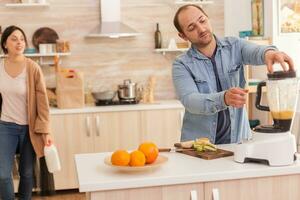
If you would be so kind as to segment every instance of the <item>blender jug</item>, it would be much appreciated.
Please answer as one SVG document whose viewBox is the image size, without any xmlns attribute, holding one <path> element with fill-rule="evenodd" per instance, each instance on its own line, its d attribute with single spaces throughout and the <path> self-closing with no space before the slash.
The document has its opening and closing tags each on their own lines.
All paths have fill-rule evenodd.
<svg viewBox="0 0 300 200">
<path fill-rule="evenodd" d="M 288 72 L 281 71 L 277 71 L 272 74 L 268 74 L 268 80 L 259 83 L 257 87 L 256 106 L 257 109 L 265 111 L 270 111 L 273 119 L 273 125 L 262 125 L 254 128 L 254 131 L 268 133 L 278 133 L 285 132 L 289 131 L 294 113 L 295 107 L 298 91 L 298 84 L 299 82 L 295 71 L 286 71 Z M 262 87 L 266 86 L 267 90 L 267 96 L 268 106 L 264 106 L 260 105 L 262 93 Z"/>
</svg>

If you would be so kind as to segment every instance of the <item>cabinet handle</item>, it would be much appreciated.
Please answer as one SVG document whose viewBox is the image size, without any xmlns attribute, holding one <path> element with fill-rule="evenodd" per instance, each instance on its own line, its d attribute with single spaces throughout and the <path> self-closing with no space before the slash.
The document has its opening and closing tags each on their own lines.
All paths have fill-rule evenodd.
<svg viewBox="0 0 300 200">
<path fill-rule="evenodd" d="M 190 195 L 190 200 L 197 200 L 198 199 L 197 195 L 197 191 L 195 190 L 191 190 Z"/>
<path fill-rule="evenodd" d="M 90 117 L 87 116 L 86 119 L 86 125 L 87 137 L 90 137 Z"/>
<path fill-rule="evenodd" d="M 96 136 L 100 136 L 100 120 L 99 116 L 96 116 L 96 121 L 97 131 Z"/>
<path fill-rule="evenodd" d="M 180 111 L 180 125 L 182 125 L 184 116 L 184 111 Z"/>
<path fill-rule="evenodd" d="M 217 188 L 213 188 L 212 190 L 212 194 L 213 198 L 211 199 L 216 200 L 220 200 L 219 191 L 219 189 Z"/>
</svg>

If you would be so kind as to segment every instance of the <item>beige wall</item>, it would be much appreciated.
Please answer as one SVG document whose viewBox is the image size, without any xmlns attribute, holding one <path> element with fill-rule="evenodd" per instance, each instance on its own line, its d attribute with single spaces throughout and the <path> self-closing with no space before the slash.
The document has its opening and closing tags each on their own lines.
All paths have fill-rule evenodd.
<svg viewBox="0 0 300 200">
<path fill-rule="evenodd" d="M 86 80 L 92 84 L 95 89 L 116 89 L 118 83 L 122 83 L 123 79 L 130 78 L 135 82 L 144 84 L 150 75 L 154 75 L 158 78 L 155 93 L 156 99 L 168 99 L 175 98 L 171 77 L 171 72 L 172 60 L 176 57 L 176 53 L 164 55 L 153 52 L 154 44 L 154 34 L 156 21 L 160 23 L 161 30 L 163 37 L 163 42 L 166 46 L 168 41 L 172 36 L 178 39 L 175 29 L 172 24 L 172 19 L 177 7 L 173 2 L 175 0 L 121 0 L 122 4 L 121 13 L 122 21 L 134 28 L 143 35 L 131 38 L 109 39 L 104 38 L 92 39 L 86 39 L 85 36 L 95 27 L 99 24 L 99 15 L 100 0 L 49 0 L 50 4 L 50 8 L 22 8 L 16 9 L 4 7 L 4 4 L 12 2 L 8 0 L 0 0 L 0 25 L 4 27 L 13 24 L 21 26 L 26 32 L 30 42 L 33 32 L 40 27 L 46 26 L 52 28 L 58 32 L 60 38 L 70 40 L 72 55 L 63 59 L 62 66 L 76 68 L 84 72 Z M 215 3 L 204 7 L 211 18 L 215 33 L 222 37 L 224 33 L 224 0 L 215 0 Z M 43 67 L 47 80 L 47 85 L 52 88 L 54 81 L 53 68 L 47 67 Z"/>
</svg>

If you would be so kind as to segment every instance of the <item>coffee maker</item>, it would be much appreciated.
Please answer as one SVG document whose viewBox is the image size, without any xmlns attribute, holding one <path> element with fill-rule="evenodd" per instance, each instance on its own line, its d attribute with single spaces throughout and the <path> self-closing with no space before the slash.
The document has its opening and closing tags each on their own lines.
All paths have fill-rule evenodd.
<svg viewBox="0 0 300 200">
<path fill-rule="evenodd" d="M 253 129 L 253 135 L 252 139 L 237 145 L 235 151 L 234 160 L 241 163 L 254 160 L 267 162 L 270 166 L 280 166 L 289 165 L 294 162 L 296 150 L 296 142 L 295 137 L 290 130 L 293 117 L 299 92 L 299 81 L 296 77 L 295 71 L 279 71 L 268 75 L 268 80 L 259 83 L 257 87 L 256 108 L 260 110 L 271 112 L 273 123 L 272 125 L 262 125 L 258 126 Z M 260 105 L 262 94 L 262 87 L 266 87 L 267 100 L 269 106 L 264 106 Z"/>
</svg>

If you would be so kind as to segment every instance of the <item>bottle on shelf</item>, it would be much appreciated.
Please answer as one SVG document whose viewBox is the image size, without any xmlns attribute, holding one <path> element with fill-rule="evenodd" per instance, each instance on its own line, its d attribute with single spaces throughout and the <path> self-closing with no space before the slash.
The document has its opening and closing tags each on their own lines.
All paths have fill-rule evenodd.
<svg viewBox="0 0 300 200">
<path fill-rule="evenodd" d="M 162 46 L 162 37 L 161 33 L 159 29 L 159 23 L 156 24 L 155 39 L 155 47 L 156 49 L 160 49 Z"/>
<path fill-rule="evenodd" d="M 264 21 L 263 17 L 263 0 L 253 0 L 251 1 L 252 15 L 252 32 L 253 36 L 262 36 L 264 35 L 264 31 L 263 22 Z"/>
</svg>

